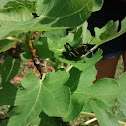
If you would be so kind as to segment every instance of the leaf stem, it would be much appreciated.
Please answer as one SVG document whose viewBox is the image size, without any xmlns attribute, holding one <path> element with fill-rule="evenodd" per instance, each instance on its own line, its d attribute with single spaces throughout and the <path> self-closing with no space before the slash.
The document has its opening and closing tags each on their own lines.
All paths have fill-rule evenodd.
<svg viewBox="0 0 126 126">
<path fill-rule="evenodd" d="M 95 119 L 96 117 L 94 113 L 85 112 L 81 112 L 80 115 L 85 115 L 86 116 L 93 117 L 93 119 L 89 120 L 82 125 L 89 125 L 89 123 L 92 123 L 94 119 L 95 122 L 96 120 Z M 126 122 L 125 122 L 118 120 L 119 124 L 123 125 L 124 126 L 126 125 Z"/>
<path fill-rule="evenodd" d="M 22 43 L 23 41 L 24 43 L 24 41 L 15 37 L 8 37 L 5 39 L 10 40 Z"/>
<path fill-rule="evenodd" d="M 26 34 L 26 43 L 29 44 L 29 42 L 31 39 L 34 32 L 35 31 L 31 31 L 27 33 Z"/>
<path fill-rule="evenodd" d="M 40 37 L 42 32 L 40 31 L 38 32 L 33 44 L 35 45 L 33 46 L 36 46 L 38 41 Z"/>
<path fill-rule="evenodd" d="M 82 115 L 85 115 L 91 117 L 96 117 L 94 113 L 84 112 L 79 113 Z"/>
<path fill-rule="evenodd" d="M 91 51 L 89 51 L 84 55 L 81 57 L 85 57 L 92 52 L 97 48 L 98 48 L 99 45 L 95 45 L 94 47 L 89 50 Z"/>
<path fill-rule="evenodd" d="M 70 70 L 73 66 L 71 65 L 67 67 L 66 72 L 69 72 Z"/>
<path fill-rule="evenodd" d="M 117 121 L 122 125 L 126 126 L 126 122 L 120 121 L 121 120 Z"/>
<path fill-rule="evenodd" d="M 97 120 L 97 118 L 92 118 L 94 119 L 91 119 L 85 122 L 83 125 L 88 125 L 93 122 Z"/>
</svg>

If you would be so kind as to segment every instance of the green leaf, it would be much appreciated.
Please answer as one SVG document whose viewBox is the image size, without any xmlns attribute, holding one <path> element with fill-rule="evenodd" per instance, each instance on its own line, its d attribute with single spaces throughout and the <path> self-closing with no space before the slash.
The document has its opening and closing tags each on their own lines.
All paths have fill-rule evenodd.
<svg viewBox="0 0 126 126">
<path fill-rule="evenodd" d="M 19 1 L 10 2 L 2 9 L 0 9 L 0 22 L 1 22 L 4 21 L 2 22 L 13 21 L 27 21 L 32 19 L 33 17 L 30 11 L 25 7 L 23 2 L 19 0 Z"/>
<path fill-rule="evenodd" d="M 43 38 L 40 38 L 36 46 L 37 52 L 39 56 L 40 59 L 53 58 L 54 58 L 54 53 L 53 52 L 49 50 L 49 46 L 47 40 L 47 38 L 45 37 L 41 37 Z M 24 43 L 26 44 L 23 44 L 25 52 L 22 54 L 22 57 L 27 59 L 31 59 L 32 58 L 31 53 L 29 49 L 29 48 L 28 44 Z"/>
<path fill-rule="evenodd" d="M 103 0 L 93 0 L 95 1 L 94 4 L 92 12 L 98 11 L 102 8 L 103 2 Z"/>
<path fill-rule="evenodd" d="M 70 87 L 71 91 L 71 92 L 84 90 L 86 86 L 87 87 L 88 87 L 92 85 L 92 83 L 96 78 L 95 79 L 97 72 L 94 66 L 92 67 L 91 68 L 86 70 L 82 72 L 78 70 L 78 69 L 73 67 L 70 71 L 70 76 L 69 80 L 64 84 L 69 87 Z"/>
<path fill-rule="evenodd" d="M 69 74 L 70 72 L 70 77 L 66 83 L 65 84 L 66 86 L 70 88 L 71 92 L 74 92 L 76 89 L 78 85 L 80 77 L 82 74 L 81 75 L 82 72 L 76 68 L 74 67 L 70 70 Z M 84 71 L 84 73 L 85 73 L 85 72 Z"/>
<path fill-rule="evenodd" d="M 126 79 L 126 72 L 125 72 L 121 75 L 120 76 L 117 80 L 119 84 L 121 89 L 125 91 L 126 89 L 125 81 Z"/>
<path fill-rule="evenodd" d="M 83 100 L 80 98 L 83 97 L 83 93 L 82 96 L 80 96 L 78 98 L 73 96 L 75 94 L 77 93 L 75 92 L 83 92 L 85 89 L 86 88 L 91 86 L 93 81 L 95 80 L 96 74 L 96 70 L 94 66 L 92 67 L 91 68 L 86 70 L 86 71 L 81 72 L 75 68 L 72 68 L 70 72 L 70 76 L 69 80 L 64 84 L 70 87 L 73 94 L 72 96 L 72 101 L 69 109 L 69 113 L 64 119 L 64 121 L 70 121 L 74 119 L 78 116 L 82 109 L 83 108 L 84 100 Z M 75 99 L 77 98 L 78 100 Z"/>
<path fill-rule="evenodd" d="M 82 24 L 83 22 L 87 20 L 91 13 L 94 1 L 92 0 L 74 1 L 71 2 L 70 0 L 65 2 L 66 1 L 61 1 L 61 0 L 57 2 L 57 0 L 53 1 L 54 0 L 44 2 L 43 0 L 38 0 L 38 6 L 37 11 L 42 14 L 40 14 L 40 17 L 32 20 L 30 20 L 30 13 L 28 15 L 28 11 L 26 14 L 25 10 L 27 10 L 30 12 L 27 7 L 25 6 L 22 7 L 23 2 L 18 2 L 20 3 L 19 6 L 21 6 L 21 9 L 20 9 L 16 11 L 18 12 L 16 15 L 19 15 L 20 19 L 19 17 L 18 20 L 10 21 L 9 19 L 3 21 L 3 19 L 2 17 L 6 17 L 5 14 L 1 16 L 2 22 L 1 20 L 0 23 L 0 39 L 4 39 L 6 37 L 14 35 L 27 31 L 44 31 L 56 29 L 63 29 L 66 27 L 75 27 Z M 12 14 L 13 20 L 13 18 L 16 19 L 15 15 Z M 22 21 L 23 17 L 23 14 L 26 19 Z M 9 11 L 8 14 L 9 14 L 12 12 L 17 10 L 12 11 Z M 14 0 L 15 4 L 17 3 Z M 57 12 L 58 9 L 58 14 Z M 61 6 L 62 4 L 62 8 Z M 3 9 L 5 9 L 4 7 Z M 27 18 L 28 16 L 29 18 Z M 10 18 L 11 20 L 11 17 Z M 76 20 L 77 19 L 79 20 Z"/>
<path fill-rule="evenodd" d="M 20 67 L 20 61 L 18 59 L 14 59 L 11 57 L 7 57 L 7 58 L 4 63 L 1 69 L 1 77 L 2 81 L 1 84 L 4 84 L 2 83 L 7 82 L 14 78 L 17 74 Z"/>
<path fill-rule="evenodd" d="M 24 88 L 24 90 L 19 90 L 21 89 L 16 90 L 15 88 L 9 88 L 13 86 L 12 85 L 8 83 L 8 85 L 6 84 L 0 92 L 0 98 L 1 104 L 10 104 L 16 106 L 10 113 L 10 117 L 12 117 L 9 119 L 8 126 L 16 125 L 20 126 L 24 126 L 28 124 L 31 120 L 33 120 L 38 117 L 42 110 L 43 111 L 48 115 L 51 116 L 55 116 L 62 117 L 67 115 L 70 102 L 70 93 L 69 88 L 65 87 L 63 84 L 67 81 L 69 77 L 67 73 L 62 71 L 59 71 L 48 74 L 46 77 L 43 81 L 39 79 L 32 73 L 27 76 L 29 77 L 24 78 L 21 82 L 21 83 Z M 10 85 L 12 86 L 7 86 Z M 13 92 L 12 94 L 10 93 Z"/>
<path fill-rule="evenodd" d="M 119 33 L 121 34 L 126 32 L 126 25 L 125 27 L 126 21 L 126 16 L 121 22 L 121 28 Z"/>
<path fill-rule="evenodd" d="M 48 38 L 52 40 L 52 41 L 56 43 L 60 43 L 61 38 L 65 37 L 66 35 L 66 29 L 59 29 L 57 30 L 53 30 L 45 32 L 43 36 Z"/>
<path fill-rule="evenodd" d="M 69 37 L 67 35 L 65 38 L 66 32 L 66 30 L 64 29 L 60 29 L 58 30 L 53 30 L 45 32 L 45 33 L 39 41 L 38 45 L 38 48 L 37 48 L 41 58 L 45 57 L 46 58 L 53 57 L 53 58 L 58 56 L 62 54 L 62 50 L 64 50 L 61 48 L 64 48 L 64 44 L 66 44 L 64 42 L 68 41 Z M 41 43 L 42 46 L 39 45 Z"/>
<path fill-rule="evenodd" d="M 49 23 L 51 24 L 42 24 L 41 22 L 41 18 L 35 18 L 37 19 L 33 19 L 29 21 L 4 21 L 6 22 L 2 21 L 0 23 L 0 40 L 6 38 L 6 37 L 15 35 L 19 34 L 23 32 L 30 31 L 47 31 L 57 29 L 65 29 L 65 27 L 52 27 L 52 25 L 54 22 Z"/>
<path fill-rule="evenodd" d="M 126 108 L 125 110 L 126 106 L 126 84 L 125 86 L 126 80 L 126 72 L 122 74 L 117 81 L 118 81 L 119 84 L 121 89 L 122 89 L 123 92 L 122 93 L 119 97 L 118 99 L 119 103 L 120 109 L 126 117 Z"/>
<path fill-rule="evenodd" d="M 9 49 L 14 46 L 17 42 L 8 40 L 0 40 L 0 52 L 3 52 Z"/>
<path fill-rule="evenodd" d="M 77 117 L 82 110 L 84 104 L 85 106 L 87 101 L 87 105 L 89 100 L 93 99 L 101 101 L 101 102 L 106 105 L 104 105 L 106 109 L 106 106 L 110 106 L 109 107 L 113 104 L 115 100 L 119 95 L 121 92 L 120 88 L 119 90 L 119 86 L 118 84 L 115 80 L 111 79 L 102 79 L 98 81 L 93 85 L 88 87 L 86 86 L 85 88 L 85 84 L 86 82 L 83 83 L 83 87 L 82 85 L 81 88 L 78 88 L 73 92 L 72 97 L 72 101 L 71 105 L 72 104 L 69 110 L 69 112 L 68 116 L 63 120 L 68 121 L 75 119 L 75 117 Z M 86 75 L 89 76 L 87 83 L 88 83 L 89 80 L 90 82 L 90 78 L 91 74 L 89 75 L 90 74 Z M 85 77 L 84 76 L 82 80 L 84 80 Z M 79 85 L 77 86 L 79 87 Z M 92 73 L 93 75 L 93 72 Z"/>
<path fill-rule="evenodd" d="M 78 91 L 78 90 L 73 93 L 73 97 L 75 95 L 76 98 L 80 96 L 81 96 L 82 99 L 97 99 L 101 101 L 107 105 L 109 106 L 113 104 L 114 101 L 120 93 L 122 91 L 119 88 L 119 87 L 118 83 L 114 80 L 113 79 L 109 79 L 105 78 L 107 79 L 101 79 L 98 81 L 93 85 L 87 88 L 86 87 L 84 91 L 84 88 L 82 91 Z"/>
<path fill-rule="evenodd" d="M 93 57 L 90 58 L 84 57 L 84 60 L 80 59 L 82 58 L 79 59 L 67 60 L 60 57 L 59 58 L 60 61 L 65 63 L 73 65 L 74 67 L 79 69 L 80 71 L 84 71 L 96 64 L 102 57 L 101 54 L 102 54 L 102 50 L 98 50 L 93 56 Z M 84 62 L 85 59 L 85 64 Z"/>
<path fill-rule="evenodd" d="M 61 32 L 61 30 L 58 30 L 48 31 L 44 34 L 44 38 L 46 35 L 47 39 L 48 45 L 50 51 L 54 52 L 54 56 L 57 57 L 61 56 L 63 51 L 65 51 L 64 45 L 68 42 L 69 42 L 71 46 L 76 47 L 78 45 L 82 44 L 82 28 L 77 29 L 73 34 L 73 32 L 69 33 L 66 37 L 65 34 L 65 30 L 62 30 L 62 35 L 61 37 L 57 34 L 56 34 L 58 31 Z M 42 42 L 44 41 L 43 38 L 43 36 L 41 40 Z"/>
<path fill-rule="evenodd" d="M 91 34 L 91 33 L 87 28 L 86 33 L 84 44 L 90 44 L 88 43 L 93 44 L 95 44 L 93 42 L 94 38 Z"/>
<path fill-rule="evenodd" d="M 83 30 L 83 27 L 79 27 L 79 29 L 78 27 L 74 33 L 73 46 L 75 46 L 75 47 L 79 45 L 82 45 L 83 44 L 82 37 L 84 33 L 83 32 L 84 28 Z"/>
<path fill-rule="evenodd" d="M 10 0 L 2 0 L 0 1 L 0 8 L 3 8 L 7 4 L 8 1 L 10 1 Z M 11 0 L 12 1 L 12 0 Z"/>
<path fill-rule="evenodd" d="M 8 2 L 4 7 L 5 9 L 12 8 L 10 9 L 15 8 L 17 10 L 21 8 L 27 8 L 30 12 L 35 13 L 36 11 L 36 4 L 37 0 L 8 0 Z"/>
<path fill-rule="evenodd" d="M 74 120 L 77 116 L 78 118 L 78 116 L 80 113 L 83 107 L 83 102 L 78 102 L 80 103 L 76 102 L 77 101 L 72 98 L 71 103 L 69 107 L 69 112 L 67 116 L 63 117 L 63 121 L 66 122 L 67 122 Z"/>
<path fill-rule="evenodd" d="M 4 6 L 4 4 L 5 6 L 8 1 L 9 0 L 1 0 L 0 4 L 0 8 L 3 8 Z"/>
<path fill-rule="evenodd" d="M 2 12 L 0 12 L 0 20 L 1 22 L 4 21 L 2 22 L 7 21 L 24 21 L 31 20 L 33 17 L 29 11 L 25 8 L 21 9 L 18 9 L 18 11 L 14 9 L 15 10 L 9 11 L 11 10 L 5 10 Z"/>
<path fill-rule="evenodd" d="M 120 123 L 119 125 L 118 120 L 114 117 L 115 116 L 110 113 L 102 109 L 97 105 L 96 101 L 91 100 L 93 101 L 91 101 L 91 106 L 96 116 L 98 121 L 101 126 L 120 126 Z"/>
<path fill-rule="evenodd" d="M 54 52 L 54 56 L 57 57 L 61 56 L 63 51 L 65 50 L 64 45 L 65 44 L 67 43 L 65 42 L 69 42 L 71 44 L 74 38 L 74 35 L 72 34 L 70 34 L 66 36 L 61 38 L 59 41 L 53 41 L 54 39 L 49 38 L 47 39 L 48 41 L 49 50 L 53 52 Z"/>
<path fill-rule="evenodd" d="M 95 30 L 95 36 L 94 43 L 98 45 L 102 44 L 111 40 L 118 37 L 119 36 L 126 32 L 126 25 L 125 27 L 126 20 L 126 16 L 121 22 L 121 30 L 118 32 L 119 21 L 113 22 L 114 21 L 110 21 L 103 27 L 101 29 L 96 27 Z"/>
<path fill-rule="evenodd" d="M 101 34 L 100 37 L 101 41 L 103 39 L 107 39 L 109 37 L 113 36 L 113 34 L 116 34 L 118 30 L 119 22 L 120 21 L 112 22 L 114 21 L 110 21 L 110 25 L 108 22 L 109 25 L 107 25 L 106 30 L 106 31 Z"/>
<path fill-rule="evenodd" d="M 75 1 L 67 0 L 61 1 L 63 0 L 57 1 L 59 0 L 48 0 L 46 1 L 42 0 L 38 0 L 37 5 L 38 5 L 37 9 L 37 13 L 39 16 L 43 16 L 45 18 L 42 21 L 42 23 L 49 23 L 55 20 L 57 21 L 52 25 L 55 27 L 59 27 L 63 26 L 68 27 L 75 27 L 79 25 L 80 25 L 86 21 L 91 14 L 92 10 L 92 9 L 94 2 L 93 0 L 79 0 Z M 79 20 L 76 20 L 77 19 Z"/>
<path fill-rule="evenodd" d="M 105 39 L 111 36 L 116 33 L 117 33 L 119 22 L 117 21 L 118 22 L 109 21 L 105 26 L 101 28 L 101 29 L 96 27 L 95 30 L 96 36 L 95 36 L 97 40 L 100 40 Z"/>
<path fill-rule="evenodd" d="M 44 31 L 54 29 L 59 29 L 57 28 L 49 28 L 52 26 L 49 24 L 44 24 L 40 23 L 41 19 L 39 18 L 34 19 L 36 20 L 30 20 L 33 19 L 32 13 L 31 13 L 29 9 L 33 9 L 31 8 L 34 7 L 34 0 L 33 3 L 26 0 L 16 0 L 18 1 L 10 2 L 2 9 L 0 9 L 0 39 L 4 39 L 2 38 L 5 37 L 14 35 L 27 31 Z"/>
<path fill-rule="evenodd" d="M 121 121 L 125 122 L 126 121 L 125 116 L 122 111 L 119 110 L 116 114 L 116 118 Z"/>
<path fill-rule="evenodd" d="M 61 124 L 59 122 L 58 118 L 54 117 L 50 117 L 46 115 L 46 114 L 42 112 L 39 117 L 41 118 L 41 122 L 40 122 L 39 126 L 61 126 Z"/>
<path fill-rule="evenodd" d="M 4 87 L 2 88 L 4 89 L 0 90 L 0 102 L 1 100 L 0 105 L 14 105 L 14 101 L 16 96 L 16 94 L 18 90 L 16 87 L 9 82 L 5 82 L 2 86 Z"/>
<path fill-rule="evenodd" d="M 38 54 L 40 58 L 40 59 L 53 58 L 54 56 L 54 52 L 53 52 L 49 50 L 49 46 L 47 42 L 47 38 L 44 37 L 40 39 L 40 43 L 41 42 L 43 43 L 39 44 L 36 46 Z"/>
</svg>

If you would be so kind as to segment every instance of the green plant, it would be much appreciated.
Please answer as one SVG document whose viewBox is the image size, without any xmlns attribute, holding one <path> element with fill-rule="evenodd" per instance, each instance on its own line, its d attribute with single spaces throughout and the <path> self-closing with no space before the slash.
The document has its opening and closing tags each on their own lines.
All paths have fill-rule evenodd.
<svg viewBox="0 0 126 126">
<path fill-rule="evenodd" d="M 0 126 L 27 126 L 33 120 L 39 117 L 40 119 L 40 126 L 48 126 L 46 125 L 54 126 L 67 125 L 63 122 L 69 122 L 73 120 L 82 112 L 94 112 L 101 126 L 118 126 L 119 124 L 111 108 L 115 100 L 118 100 L 121 110 L 125 116 L 126 114 L 125 110 L 126 102 L 121 100 L 125 98 L 125 82 L 126 72 L 117 80 L 105 78 L 100 80 L 93 85 L 97 72 L 94 65 L 101 59 L 102 50 L 98 50 L 92 58 L 87 58 L 85 57 L 88 53 L 84 56 L 86 63 L 81 60 L 72 60 L 74 61 L 67 60 L 62 57 L 62 52 L 65 50 L 64 45 L 67 41 L 73 46 L 81 44 L 92 39 L 92 37 L 86 27 L 87 25 L 86 21 L 93 11 L 98 11 L 102 6 L 103 0 L 54 0 L 7 0 L 0 3 L 0 52 L 4 52 L 11 48 L 16 44 L 21 43 L 24 50 L 22 53 L 21 47 L 14 51 L 20 55 L 16 55 L 16 59 L 10 57 L 6 57 L 5 62 L 0 67 L 0 80 L 1 84 L 0 95 L 0 105 L 12 105 L 11 109 L 8 113 L 9 119 L 2 120 Z M 96 35 L 93 40 L 93 44 L 97 44 L 91 50 L 91 51 L 97 48 L 101 44 L 110 40 L 126 32 L 126 25 L 125 27 L 126 17 L 121 23 L 121 30 L 117 33 L 118 25 L 118 21 L 116 22 L 111 21 L 102 28 L 95 28 Z M 11 84 L 11 80 L 16 76 L 20 67 L 20 62 L 28 59 L 32 59 L 42 78 L 40 79 L 33 73 L 28 74 L 28 76 L 23 78 L 20 82 L 20 86 L 15 84 Z M 46 66 L 45 59 L 51 67 L 54 67 L 56 72 L 49 72 Z M 66 36 L 64 31 L 68 28 L 75 28 L 75 30 Z M 39 17 L 34 18 L 32 13 L 36 13 Z M 33 33 L 37 33 L 35 39 L 33 39 Z M 42 31 L 46 31 L 44 35 L 41 35 Z"/>
</svg>

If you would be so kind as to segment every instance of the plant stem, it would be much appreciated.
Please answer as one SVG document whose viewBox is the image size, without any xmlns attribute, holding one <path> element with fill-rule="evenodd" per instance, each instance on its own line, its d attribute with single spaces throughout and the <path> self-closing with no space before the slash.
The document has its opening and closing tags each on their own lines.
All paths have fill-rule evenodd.
<svg viewBox="0 0 126 126">
<path fill-rule="evenodd" d="M 85 115 L 91 117 L 96 117 L 94 113 L 84 112 L 79 113 L 82 115 Z"/>
<path fill-rule="evenodd" d="M 92 118 L 94 119 L 91 119 L 85 122 L 83 125 L 88 125 L 93 122 L 97 120 L 97 118 Z"/>
<path fill-rule="evenodd" d="M 40 31 L 38 32 L 33 44 L 35 45 L 33 46 L 36 46 L 38 41 L 40 37 L 42 32 Z"/>
<path fill-rule="evenodd" d="M 70 70 L 73 66 L 71 65 L 67 67 L 66 72 L 69 72 Z"/>
<path fill-rule="evenodd" d="M 123 122 L 119 120 L 120 121 L 118 121 L 121 125 L 126 126 L 126 122 Z"/>
<path fill-rule="evenodd" d="M 91 123 L 94 121 L 92 120 L 97 121 L 95 119 L 96 117 L 94 113 L 85 112 L 81 112 L 80 115 L 85 115 L 86 116 L 93 117 L 93 119 L 89 120 L 83 124 L 85 125 L 89 125 L 89 121 Z M 118 120 L 119 124 L 124 125 L 122 126 L 126 126 L 126 122 L 125 122 Z"/>
<path fill-rule="evenodd" d="M 28 32 L 30 33 L 26 33 L 26 43 L 29 44 L 29 42 L 31 39 L 34 32 L 32 31 Z"/>
<path fill-rule="evenodd" d="M 44 61 L 39 59 L 39 55 L 37 53 L 36 48 L 31 41 L 30 39 L 29 44 L 29 48 L 32 56 L 32 60 L 34 63 L 34 64 L 38 70 L 40 74 L 41 77 L 39 78 L 42 79 L 42 76 L 45 72 L 46 74 L 46 65 Z"/>
</svg>

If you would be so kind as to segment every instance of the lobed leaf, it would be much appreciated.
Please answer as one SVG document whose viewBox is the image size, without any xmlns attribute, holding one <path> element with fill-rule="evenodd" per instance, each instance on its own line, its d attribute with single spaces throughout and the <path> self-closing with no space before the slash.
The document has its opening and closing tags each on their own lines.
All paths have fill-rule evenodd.
<svg viewBox="0 0 126 126">
<path fill-rule="evenodd" d="M 8 40 L 0 40 L 0 53 L 5 51 L 9 49 L 14 46 L 17 42 Z"/>
<path fill-rule="evenodd" d="M 6 5 L 8 1 L 11 1 L 9 0 L 1 0 L 0 3 L 0 8 L 2 8 Z M 10 0 L 13 1 L 15 0 Z"/>
<path fill-rule="evenodd" d="M 103 2 L 103 0 L 94 0 L 94 4 L 92 12 L 98 11 L 102 8 Z"/>
<path fill-rule="evenodd" d="M 41 24 L 40 20 L 41 19 L 37 18 L 29 21 L 7 21 L 5 22 L 1 21 L 0 24 L 0 40 L 5 38 L 9 36 L 13 36 L 14 35 L 19 34 L 26 31 L 46 31 L 56 29 L 63 29 L 63 26 L 62 28 L 54 27 L 52 29 L 51 25 L 53 24 L 49 23 L 51 24 Z"/>
<path fill-rule="evenodd" d="M 72 68 L 70 72 L 70 76 L 69 80 L 65 83 L 65 85 L 71 88 L 71 92 L 73 93 L 72 98 L 71 104 L 70 106 L 68 115 L 64 118 L 64 121 L 70 121 L 74 119 L 76 118 L 74 117 L 77 117 L 82 110 L 84 102 L 85 101 L 80 98 L 83 97 L 83 94 L 77 98 L 78 97 L 74 97 L 74 94 L 77 94 L 75 93 L 81 91 L 83 92 L 86 88 L 91 86 L 93 81 L 95 80 L 96 74 L 96 70 L 94 66 L 82 72 L 75 68 Z"/>
<path fill-rule="evenodd" d="M 69 80 L 64 84 L 69 87 L 70 87 L 72 93 L 75 91 L 79 91 L 83 90 L 87 87 L 91 86 L 93 81 L 97 78 L 95 78 L 97 73 L 97 72 L 94 66 L 90 67 L 92 68 L 86 70 L 82 72 L 78 70 L 78 69 L 73 67 L 70 71 L 70 76 Z"/>
<path fill-rule="evenodd" d="M 119 21 L 113 22 L 114 21 L 110 21 L 103 27 L 101 29 L 96 27 L 95 30 L 95 36 L 94 43 L 98 45 L 102 44 L 111 40 L 118 37 L 119 36 L 125 33 L 126 32 L 126 28 L 125 24 L 126 20 L 126 16 L 121 22 L 121 30 L 118 32 Z"/>
<path fill-rule="evenodd" d="M 5 0 L 4 5 L 5 6 L 1 9 L 5 8 L 6 9 L 12 8 L 10 9 L 15 8 L 17 10 L 21 8 L 27 8 L 30 12 L 35 13 L 36 11 L 36 4 L 37 0 Z M 8 4 L 5 4 L 6 3 Z"/>
<path fill-rule="evenodd" d="M 32 17 L 28 7 L 24 5 L 25 2 L 27 6 L 27 2 L 17 0 L 20 1 L 17 7 L 19 6 L 20 8 L 16 12 L 16 8 L 12 9 L 5 13 L 3 10 L 3 12 L 0 19 L 2 19 L 2 21 L 0 21 L 0 39 L 3 39 L 9 36 L 11 36 L 27 31 L 44 31 L 56 29 L 64 29 L 67 27 L 75 27 L 84 23 L 90 15 L 91 14 L 94 1 L 92 0 L 87 0 L 73 1 L 69 0 L 65 1 L 61 1 L 61 0 L 57 2 L 57 0 L 53 1 L 55 0 L 48 1 L 40 0 L 37 1 L 37 12 L 40 17 L 35 19 L 32 19 Z M 16 5 L 17 3 L 15 0 L 10 6 Z M 10 18 L 7 17 L 10 16 Z M 58 9 L 58 14 L 57 12 Z"/>
<path fill-rule="evenodd" d="M 27 0 L 14 0 L 16 1 L 11 1 L 6 4 L 3 9 L 0 9 L 0 21 L 6 22 L 11 21 L 27 21 L 32 19 L 33 17 L 32 12 L 31 14 L 30 9 L 31 9 L 36 5 L 31 2 Z"/>
<path fill-rule="evenodd" d="M 40 38 L 36 46 L 37 52 L 39 56 L 40 59 L 53 58 L 54 58 L 54 52 L 50 51 L 49 48 L 48 39 L 45 37 L 41 37 L 43 38 Z M 22 55 L 23 58 L 30 59 L 32 58 L 31 53 L 29 49 L 29 47 L 26 43 L 24 44 L 23 45 L 25 51 Z"/>
<path fill-rule="evenodd" d="M 74 67 L 79 69 L 80 71 L 84 71 L 96 64 L 102 57 L 101 54 L 102 54 L 102 50 L 99 50 L 90 58 L 85 57 L 81 59 L 79 58 L 80 59 L 76 59 L 70 60 L 64 59 L 60 57 L 58 59 L 62 62 L 73 65 Z"/>
<path fill-rule="evenodd" d="M 39 126 L 61 126 L 61 124 L 59 122 L 58 118 L 54 117 L 50 117 L 45 114 L 46 113 L 41 112 L 40 116 L 39 117 L 41 118 L 41 122 L 40 122 Z"/>
<path fill-rule="evenodd" d="M 87 81 L 85 82 L 83 80 L 85 79 L 87 77 L 83 77 L 82 82 L 84 83 L 77 83 L 81 85 L 81 88 L 79 88 L 79 85 L 78 85 L 76 90 L 73 92 L 72 96 L 72 100 L 71 105 L 69 110 L 69 114 L 64 119 L 65 121 L 69 121 L 75 119 L 75 117 L 77 117 L 82 110 L 83 109 L 83 105 L 89 104 L 89 100 L 91 100 L 92 99 L 101 101 L 103 104 L 102 103 L 103 109 L 105 109 L 107 105 L 108 106 L 110 107 L 114 102 L 114 100 L 118 97 L 121 92 L 120 88 L 119 90 L 119 86 L 118 84 L 115 80 L 111 79 L 102 79 L 96 82 L 96 84 L 90 86 L 86 86 L 85 88 L 85 84 L 86 82 L 90 81 L 90 76 L 92 75 L 88 74 L 87 76 L 89 77 Z M 89 83 L 88 85 L 90 85 Z M 103 105 L 104 103 L 104 107 Z M 92 73 L 93 75 L 93 72 Z"/>
<path fill-rule="evenodd" d="M 96 101 L 91 100 L 93 101 L 91 101 L 91 106 L 96 116 L 98 121 L 101 126 L 120 126 L 120 123 L 119 125 L 118 121 L 115 116 L 108 112 L 102 109 L 97 105 Z"/>
<path fill-rule="evenodd" d="M 55 20 L 57 20 L 53 25 L 53 27 L 62 27 L 60 26 L 69 27 L 75 27 L 79 25 L 80 25 L 86 21 L 91 14 L 94 1 L 92 0 L 80 0 L 76 1 L 72 0 L 63 0 L 65 1 L 59 0 L 46 0 L 48 1 L 42 0 L 38 0 L 37 5 L 37 13 L 40 17 L 41 16 L 45 18 L 40 22 L 45 23 L 49 23 Z M 79 20 L 76 20 L 77 19 Z"/>
<path fill-rule="evenodd" d="M 125 110 L 126 106 L 126 84 L 125 86 L 126 80 L 126 72 L 122 74 L 117 81 L 118 81 L 119 84 L 121 89 L 122 89 L 123 92 L 122 93 L 118 98 L 120 109 L 126 117 L 126 108 Z"/>
<path fill-rule="evenodd" d="M 97 99 L 101 101 L 107 105 L 109 106 L 113 104 L 114 101 L 118 96 L 121 92 L 121 89 L 120 91 L 118 83 L 114 80 L 106 78 L 107 79 L 101 79 L 98 81 L 93 85 L 87 88 L 86 87 L 84 91 L 84 88 L 83 91 L 75 91 L 73 94 L 73 96 L 77 98 L 78 95 L 78 97 L 81 96 L 80 99 L 82 98 L 83 100 L 86 99 Z M 113 90 L 114 89 L 116 90 Z"/>
<path fill-rule="evenodd" d="M 45 50 L 49 50 L 53 52 L 55 57 L 57 57 L 61 56 L 63 51 L 65 51 L 64 45 L 68 42 L 70 43 L 70 45 L 74 47 L 75 45 L 75 47 L 80 44 L 82 44 L 82 28 L 80 28 L 74 32 L 73 34 L 73 32 L 69 33 L 66 37 L 65 35 L 65 31 L 67 30 L 62 30 L 63 33 L 62 33 L 63 35 L 61 37 L 54 33 L 57 33 L 58 31 L 60 32 L 61 30 L 57 30 L 47 31 L 44 35 L 44 37 L 42 37 L 41 42 L 43 43 L 45 36 L 47 37 L 48 48 Z"/>
<path fill-rule="evenodd" d="M 16 76 L 20 67 L 20 61 L 18 59 L 14 59 L 11 57 L 7 57 L 7 58 L 4 63 L 1 69 L 1 74 L 0 72 L 1 76 L 0 74 L 1 78 L 2 82 L 1 80 L 1 85 L 2 85 L 6 82 L 8 82 Z"/>
<path fill-rule="evenodd" d="M 1 91 L 0 89 L 0 98 L 1 104 L 7 104 L 15 106 L 13 110 L 9 113 L 11 118 L 9 119 L 8 126 L 16 125 L 23 126 L 29 124 L 30 121 L 38 117 L 42 110 L 43 111 L 48 115 L 51 116 L 55 116 L 62 117 L 66 115 L 67 115 L 70 102 L 70 93 L 69 88 L 68 88 L 63 85 L 67 80 L 69 76 L 68 75 L 66 72 L 56 71 L 58 72 L 54 73 L 56 72 L 48 74 L 44 80 L 43 81 L 39 79 L 32 73 L 27 76 L 29 77 L 24 78 L 21 82 L 21 83 L 24 88 L 24 90 L 16 89 L 17 88 L 12 88 L 12 85 L 8 83 L 8 85 L 5 85 Z M 62 79 L 61 77 L 62 75 Z"/>
</svg>

